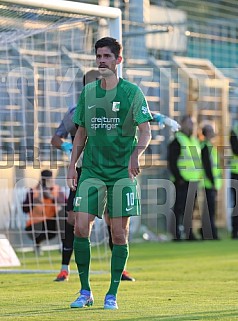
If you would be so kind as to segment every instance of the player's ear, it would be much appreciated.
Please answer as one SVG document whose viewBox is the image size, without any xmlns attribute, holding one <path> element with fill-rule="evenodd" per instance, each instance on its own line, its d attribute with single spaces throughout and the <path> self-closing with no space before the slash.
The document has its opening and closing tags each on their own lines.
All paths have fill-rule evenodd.
<svg viewBox="0 0 238 321">
<path fill-rule="evenodd" d="M 120 64 L 122 61 L 122 56 L 118 56 L 117 60 L 117 64 Z"/>
</svg>

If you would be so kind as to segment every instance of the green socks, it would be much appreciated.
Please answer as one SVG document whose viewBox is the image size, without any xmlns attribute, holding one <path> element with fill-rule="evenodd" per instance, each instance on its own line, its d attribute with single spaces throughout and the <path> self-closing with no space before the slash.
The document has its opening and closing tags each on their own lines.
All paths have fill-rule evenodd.
<svg viewBox="0 0 238 321">
<path fill-rule="evenodd" d="M 114 244 L 113 246 L 111 262 L 111 282 L 110 287 L 107 294 L 111 294 L 116 296 L 120 282 L 121 282 L 121 276 L 125 266 L 129 253 L 129 249 L 128 244 L 124 245 L 116 245 Z"/>
<path fill-rule="evenodd" d="M 74 249 L 75 259 L 77 266 L 81 284 L 81 289 L 87 290 L 90 291 L 89 275 L 89 271 L 91 258 L 91 251 L 90 240 L 89 238 L 85 238 L 75 237 L 74 240 L 74 246 L 73 244 Z"/>
<path fill-rule="evenodd" d="M 81 289 L 91 291 L 89 279 L 89 273 L 91 257 L 91 252 L 90 239 L 86 238 L 74 237 L 74 249 L 75 259 L 77 266 L 81 284 Z M 124 245 L 113 245 L 112 255 L 111 262 L 111 282 L 110 287 L 107 294 L 117 295 L 118 288 L 121 280 L 121 276 L 125 266 L 129 253 L 129 249 L 128 244 Z"/>
</svg>

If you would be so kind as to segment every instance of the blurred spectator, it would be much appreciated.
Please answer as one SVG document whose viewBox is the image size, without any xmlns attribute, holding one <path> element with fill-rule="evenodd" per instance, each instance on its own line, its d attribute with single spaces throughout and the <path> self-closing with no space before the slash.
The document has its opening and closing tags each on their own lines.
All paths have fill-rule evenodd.
<svg viewBox="0 0 238 321">
<path fill-rule="evenodd" d="M 42 253 L 40 245 L 43 241 L 53 239 L 57 234 L 57 224 L 56 217 L 61 209 L 64 211 L 65 207 L 66 198 L 64 194 L 59 186 L 55 184 L 53 177 L 52 171 L 48 170 L 43 170 L 41 173 L 41 177 L 39 182 L 36 187 L 29 189 L 29 190 L 23 203 L 23 211 L 28 214 L 28 218 L 25 229 L 28 233 L 27 234 L 34 242 L 36 254 L 40 254 Z"/>
<path fill-rule="evenodd" d="M 212 143 L 212 139 L 216 136 L 213 127 L 208 124 L 202 128 L 202 132 L 204 139 L 201 144 L 201 149 L 202 161 L 204 172 L 204 181 L 205 193 L 202 220 L 201 236 L 203 240 L 204 239 L 217 240 L 218 238 L 217 228 L 215 222 L 217 191 L 221 188 L 222 184 L 222 171 L 220 165 L 219 156 L 216 147 Z"/>
<path fill-rule="evenodd" d="M 202 172 L 200 143 L 193 135 L 194 122 L 189 114 L 182 117 L 180 124 L 182 129 L 176 133 L 174 138 L 170 143 L 168 147 L 168 166 L 172 175 L 171 179 L 174 183 L 176 192 L 176 196 L 174 208 L 175 220 L 175 226 L 172 226 L 173 239 L 176 241 L 183 239 L 188 240 L 196 240 L 196 239 L 192 231 L 192 220 L 198 185 Z"/>
<path fill-rule="evenodd" d="M 232 182 L 231 185 L 233 185 L 231 189 L 231 197 L 233 205 L 233 211 L 231 217 L 231 228 L 232 226 L 231 237 L 233 239 L 238 239 L 238 208 L 236 202 L 237 195 L 235 185 L 234 187 L 235 182 L 238 182 L 238 123 L 236 123 L 233 127 L 230 132 L 230 143 L 232 152 L 231 163 L 230 162 L 231 178 Z"/>
</svg>

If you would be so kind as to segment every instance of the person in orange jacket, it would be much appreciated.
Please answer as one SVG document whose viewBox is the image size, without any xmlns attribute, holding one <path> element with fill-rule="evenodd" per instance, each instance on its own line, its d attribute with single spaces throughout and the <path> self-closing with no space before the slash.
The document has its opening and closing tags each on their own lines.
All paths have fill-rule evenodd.
<svg viewBox="0 0 238 321">
<path fill-rule="evenodd" d="M 61 210 L 65 210 L 66 197 L 59 186 L 55 184 L 53 177 L 52 171 L 48 170 L 43 170 L 41 173 L 41 177 L 39 183 L 33 188 L 29 189 L 23 202 L 22 208 L 24 213 L 28 214 L 28 218 L 26 222 L 25 230 L 29 233 L 26 234 L 34 241 L 35 249 L 37 254 L 41 254 L 41 249 L 40 245 L 43 241 L 53 239 L 57 234 L 57 222 L 56 217 Z"/>
</svg>

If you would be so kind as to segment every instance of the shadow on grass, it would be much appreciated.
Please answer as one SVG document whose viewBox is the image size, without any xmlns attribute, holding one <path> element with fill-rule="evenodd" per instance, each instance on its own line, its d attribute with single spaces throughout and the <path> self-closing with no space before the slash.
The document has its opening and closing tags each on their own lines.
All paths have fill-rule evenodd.
<svg viewBox="0 0 238 321">
<path fill-rule="evenodd" d="M 205 320 L 209 320 L 213 321 L 218 320 L 224 320 L 228 321 L 233 320 L 237 320 L 237 310 L 220 310 L 218 311 L 212 311 L 192 313 L 185 314 L 171 315 L 165 315 L 157 314 L 159 315 L 149 316 L 144 315 L 142 316 L 138 316 L 138 318 L 135 314 L 132 318 L 125 318 L 117 314 L 118 319 L 112 318 L 112 320 L 131 321 L 174 321 L 184 321 Z M 13 317 L 14 315 L 17 317 L 32 317 L 37 315 L 43 318 L 55 311 L 54 307 L 51 311 L 44 311 L 36 309 L 33 311 L 29 311 L 9 313 L 1 313 L 0 318 L 5 316 L 6 317 Z M 115 311 L 106 311 L 102 308 L 97 308 L 89 311 L 95 313 L 102 312 L 103 317 L 103 310 L 105 314 L 105 320 L 108 320 L 108 316 L 107 312 L 115 313 Z M 57 314 L 65 313 L 66 310 L 73 311 L 78 311 L 78 309 L 74 309 L 62 308 L 61 309 L 57 308 Z M 80 309 L 81 316 L 86 315 L 90 312 L 86 309 Z M 120 310 L 117 311 L 120 312 Z"/>
</svg>

